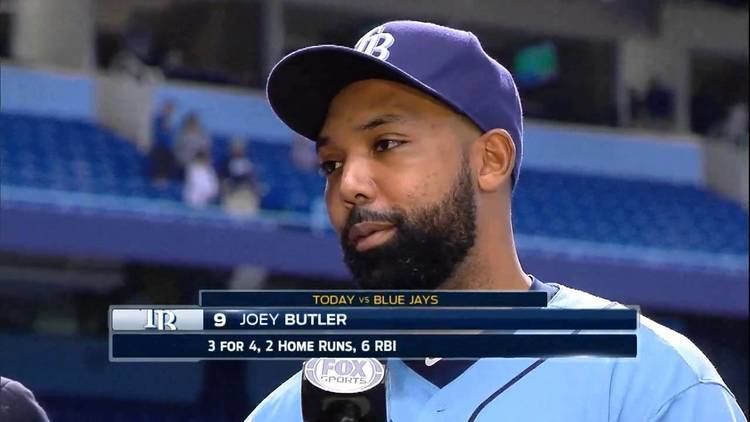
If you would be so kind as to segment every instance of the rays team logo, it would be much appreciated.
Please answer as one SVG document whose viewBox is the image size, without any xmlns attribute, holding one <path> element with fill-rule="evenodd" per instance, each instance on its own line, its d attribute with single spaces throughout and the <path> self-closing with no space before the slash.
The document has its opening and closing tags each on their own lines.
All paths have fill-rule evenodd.
<svg viewBox="0 0 750 422">
<path fill-rule="evenodd" d="M 147 330 L 152 329 L 162 331 L 164 330 L 169 331 L 173 331 L 177 329 L 176 325 L 177 317 L 175 312 L 169 310 L 149 309 L 147 311 L 147 321 L 143 328 Z"/>
<path fill-rule="evenodd" d="M 378 385 L 384 378 L 384 367 L 378 360 L 370 358 L 315 358 L 306 362 L 304 366 L 305 377 L 315 386 L 325 391 L 344 394 L 351 394 L 366 391 Z"/>
<path fill-rule="evenodd" d="M 390 54 L 389 48 L 393 45 L 395 38 L 389 33 L 385 32 L 385 26 L 380 26 L 373 29 L 363 36 L 355 45 L 354 49 L 382 60 L 386 61 Z"/>
</svg>

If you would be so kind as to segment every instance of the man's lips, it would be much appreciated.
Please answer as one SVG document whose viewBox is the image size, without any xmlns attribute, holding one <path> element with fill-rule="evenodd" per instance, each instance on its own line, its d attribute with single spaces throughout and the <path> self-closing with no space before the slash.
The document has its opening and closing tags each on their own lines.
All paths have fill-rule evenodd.
<svg viewBox="0 0 750 422">
<path fill-rule="evenodd" d="M 376 247 L 388 240 L 396 230 L 395 224 L 384 222 L 364 222 L 355 224 L 349 231 L 348 238 L 351 244 L 360 252 Z"/>
</svg>

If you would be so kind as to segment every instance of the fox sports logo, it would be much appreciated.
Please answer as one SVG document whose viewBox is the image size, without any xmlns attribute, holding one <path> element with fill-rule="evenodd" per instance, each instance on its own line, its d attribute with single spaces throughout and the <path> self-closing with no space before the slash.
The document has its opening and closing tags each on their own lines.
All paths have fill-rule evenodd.
<svg viewBox="0 0 750 422">
<path fill-rule="evenodd" d="M 305 378 L 318 388 L 332 393 L 351 394 L 366 391 L 376 386 L 383 380 L 385 371 L 383 366 L 378 360 L 370 358 L 315 358 L 306 362 L 304 366 Z"/>
</svg>

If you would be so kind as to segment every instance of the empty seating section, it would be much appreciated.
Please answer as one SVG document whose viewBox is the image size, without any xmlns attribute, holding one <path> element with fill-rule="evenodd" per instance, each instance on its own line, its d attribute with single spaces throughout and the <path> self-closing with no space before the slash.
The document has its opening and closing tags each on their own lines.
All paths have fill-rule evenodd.
<svg viewBox="0 0 750 422">
<path fill-rule="evenodd" d="M 568 174 L 540 172 L 524 169 L 515 193 L 513 215 L 515 230 L 519 234 L 663 249 L 729 254 L 748 254 L 747 211 L 707 191 L 696 187 Z M 181 187 L 176 183 L 166 188 L 154 188 L 146 176 L 147 160 L 131 143 L 104 129 L 89 123 L 19 115 L 0 114 L 0 177 L 4 185 L 166 200 L 178 203 Z M 301 174 L 292 166 L 287 145 L 253 140 L 248 149 L 259 180 L 264 187 L 261 204 L 264 210 L 307 212 L 313 199 L 321 195 L 324 182 L 317 174 Z M 218 165 L 228 154 L 229 138 L 216 135 L 213 156 Z"/>
<path fill-rule="evenodd" d="M 632 246 L 643 246 L 652 248 L 728 254 L 748 254 L 747 224 L 747 212 L 738 205 L 720 198 L 712 192 L 694 187 L 642 181 L 630 181 L 601 177 L 522 171 L 513 205 L 514 230 L 518 233 Z"/>
<path fill-rule="evenodd" d="M 169 189 L 153 189 L 145 175 L 146 160 L 131 143 L 106 130 L 88 123 L 53 119 L 44 117 L 9 115 L 0 115 L 0 132 L 3 138 L 0 150 L 2 157 L 2 183 L 39 188 L 78 191 L 111 195 L 179 198 L 179 190 L 176 185 Z"/>
</svg>

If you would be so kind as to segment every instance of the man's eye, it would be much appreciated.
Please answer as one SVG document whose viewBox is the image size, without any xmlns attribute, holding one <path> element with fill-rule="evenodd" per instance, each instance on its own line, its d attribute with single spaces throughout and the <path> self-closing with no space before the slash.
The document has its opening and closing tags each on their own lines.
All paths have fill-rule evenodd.
<svg viewBox="0 0 750 422">
<path fill-rule="evenodd" d="M 384 139 L 376 142 L 375 149 L 377 152 L 381 152 L 395 148 L 406 142 L 396 140 L 388 139 Z"/>
<path fill-rule="evenodd" d="M 342 163 L 339 161 L 325 161 L 320 164 L 320 172 L 323 176 L 327 176 L 331 174 L 337 169 L 341 167 Z"/>
</svg>

